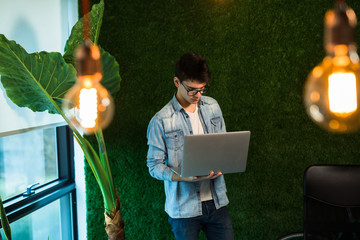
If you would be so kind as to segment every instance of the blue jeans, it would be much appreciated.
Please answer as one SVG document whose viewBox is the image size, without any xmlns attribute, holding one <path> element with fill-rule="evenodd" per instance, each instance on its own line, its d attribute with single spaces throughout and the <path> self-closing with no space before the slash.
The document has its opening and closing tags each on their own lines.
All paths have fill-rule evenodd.
<svg viewBox="0 0 360 240">
<path fill-rule="evenodd" d="M 169 217 L 169 223 L 171 224 L 176 240 L 198 240 L 200 231 L 203 230 L 208 240 L 234 240 L 234 234 L 231 220 L 227 210 L 226 206 L 216 210 L 215 205 L 213 200 L 209 201 L 202 202 L 202 211 L 203 215 L 201 216 L 190 218 L 173 218 Z"/>
</svg>

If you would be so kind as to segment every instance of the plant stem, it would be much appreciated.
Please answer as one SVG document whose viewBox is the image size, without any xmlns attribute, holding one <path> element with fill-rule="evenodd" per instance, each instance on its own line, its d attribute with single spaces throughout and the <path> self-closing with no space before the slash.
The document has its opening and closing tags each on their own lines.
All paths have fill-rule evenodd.
<svg viewBox="0 0 360 240">
<path fill-rule="evenodd" d="M 54 104 L 60 115 L 62 116 L 72 130 L 76 140 L 82 149 L 86 159 L 96 179 L 102 193 L 106 212 L 110 213 L 115 207 L 115 195 L 113 182 L 106 151 L 105 144 L 103 137 L 102 130 L 100 133 L 96 133 L 97 138 L 99 137 L 98 141 L 100 149 L 100 159 L 94 149 L 91 145 L 79 132 L 72 123 L 65 115 L 59 106 L 55 102 Z"/>
<path fill-rule="evenodd" d="M 103 168 L 104 168 L 107 175 L 109 186 L 109 187 L 111 191 L 111 195 L 113 203 L 115 204 L 115 190 L 114 186 L 113 181 L 111 170 L 109 163 L 108 157 L 102 130 L 101 129 L 95 133 L 98 142 L 99 148 L 99 152 L 100 158 L 102 161 Z"/>
</svg>

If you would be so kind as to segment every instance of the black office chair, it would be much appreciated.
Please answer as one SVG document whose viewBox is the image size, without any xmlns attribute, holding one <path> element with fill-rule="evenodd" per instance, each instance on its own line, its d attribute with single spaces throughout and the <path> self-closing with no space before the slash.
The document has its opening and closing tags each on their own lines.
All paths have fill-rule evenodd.
<svg viewBox="0 0 360 240">
<path fill-rule="evenodd" d="M 306 240 L 360 240 L 360 165 L 314 165 L 307 168 L 304 174 L 304 208 L 303 233 L 295 233 L 282 236 L 278 240 L 297 239 L 301 236 Z"/>
</svg>

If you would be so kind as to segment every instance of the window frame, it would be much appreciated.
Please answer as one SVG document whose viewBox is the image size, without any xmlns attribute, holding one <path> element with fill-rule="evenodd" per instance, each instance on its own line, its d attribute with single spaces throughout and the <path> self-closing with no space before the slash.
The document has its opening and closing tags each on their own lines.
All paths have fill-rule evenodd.
<svg viewBox="0 0 360 240">
<path fill-rule="evenodd" d="M 68 126 L 57 126 L 56 131 L 57 145 L 58 177 L 57 179 L 40 186 L 32 188 L 34 190 L 34 194 L 25 197 L 21 194 L 15 196 L 4 201 L 3 202 L 4 207 L 9 223 L 11 223 L 59 199 L 64 196 L 69 194 L 71 201 L 70 205 L 72 218 L 71 223 L 74 240 L 78 240 L 77 215 L 76 190 L 75 179 L 74 145 L 73 133 Z M 1 223 L 0 224 L 0 228 L 2 228 Z"/>
</svg>

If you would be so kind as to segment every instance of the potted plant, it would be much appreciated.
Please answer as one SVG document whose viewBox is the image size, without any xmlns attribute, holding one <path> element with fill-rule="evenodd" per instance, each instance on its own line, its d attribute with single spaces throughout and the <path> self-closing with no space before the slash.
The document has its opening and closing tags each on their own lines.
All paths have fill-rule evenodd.
<svg viewBox="0 0 360 240">
<path fill-rule="evenodd" d="M 7 95 L 14 103 L 20 107 L 26 107 L 35 112 L 40 112 L 47 111 L 51 114 L 60 114 L 64 119 L 72 130 L 75 138 L 83 151 L 86 159 L 90 166 L 99 186 L 103 196 L 105 212 L 105 228 L 109 239 L 124 239 L 124 222 L 121 216 L 120 201 L 117 191 L 114 186 L 103 135 L 101 129 L 95 132 L 96 139 L 98 143 L 99 152 L 96 152 L 94 148 L 91 144 L 78 130 L 74 125 L 66 116 L 61 107 L 65 95 L 75 82 L 77 73 L 74 64 L 74 51 L 79 45 L 83 43 L 83 30 L 84 18 L 81 18 L 74 26 L 67 41 L 64 54 L 56 52 L 44 52 L 27 53 L 26 50 L 14 41 L 8 40 L 4 35 L 0 34 L 0 70 L 1 80 Z M 119 72 L 119 67 L 116 59 L 100 47 L 103 70 L 103 79 L 100 83 L 112 94 L 119 90 L 121 78 Z M 94 5 L 88 15 L 91 23 L 90 30 L 90 39 L 93 44 L 97 45 L 104 11 L 104 0 L 99 3 Z"/>
</svg>

